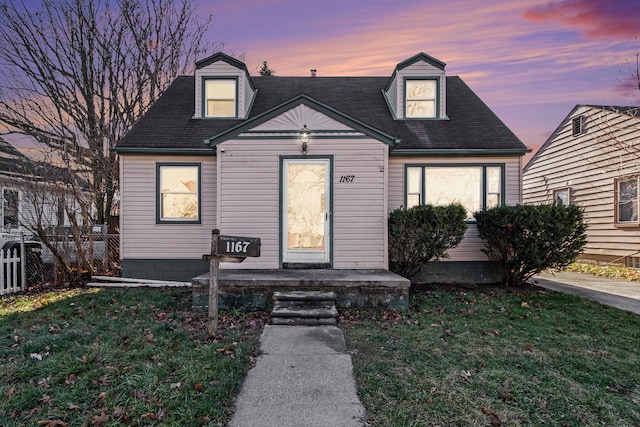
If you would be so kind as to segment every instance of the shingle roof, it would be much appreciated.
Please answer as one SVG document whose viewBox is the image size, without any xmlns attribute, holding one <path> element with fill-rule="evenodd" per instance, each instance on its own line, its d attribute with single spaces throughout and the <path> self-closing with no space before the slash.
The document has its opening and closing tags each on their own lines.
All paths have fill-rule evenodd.
<svg viewBox="0 0 640 427">
<path fill-rule="evenodd" d="M 0 174 L 10 176 L 22 176 L 29 175 L 34 169 L 34 162 L 23 154 L 7 141 L 0 137 Z"/>
<path fill-rule="evenodd" d="M 512 132 L 458 76 L 446 77 L 447 109 L 448 120 L 431 119 L 427 120 L 397 120 L 393 118 L 382 92 L 390 79 L 385 77 L 252 77 L 253 84 L 258 91 L 248 119 L 193 119 L 195 104 L 195 79 L 191 76 L 182 76 L 177 78 L 167 90 L 117 145 L 116 151 L 157 150 L 171 152 L 185 152 L 208 148 L 202 141 L 253 118 L 302 94 L 307 96 L 373 128 L 401 140 L 395 150 L 496 150 L 527 151 L 526 147 Z"/>
</svg>

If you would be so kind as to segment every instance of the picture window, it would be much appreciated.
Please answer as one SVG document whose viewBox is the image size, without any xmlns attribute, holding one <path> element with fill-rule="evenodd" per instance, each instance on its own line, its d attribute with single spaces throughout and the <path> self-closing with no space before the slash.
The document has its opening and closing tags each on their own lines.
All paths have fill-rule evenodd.
<svg viewBox="0 0 640 427">
<path fill-rule="evenodd" d="M 500 165 L 472 165 L 468 166 L 448 165 L 412 165 L 406 167 L 406 204 L 407 208 L 422 204 L 441 205 L 447 205 L 453 203 L 461 203 L 467 211 L 467 220 L 472 220 L 475 212 L 500 206 L 503 202 L 503 182 L 504 168 Z"/>
</svg>

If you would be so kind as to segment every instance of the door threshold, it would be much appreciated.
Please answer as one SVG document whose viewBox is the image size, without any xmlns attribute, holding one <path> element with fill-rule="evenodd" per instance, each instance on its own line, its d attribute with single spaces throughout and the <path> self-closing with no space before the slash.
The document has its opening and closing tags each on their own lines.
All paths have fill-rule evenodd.
<svg viewBox="0 0 640 427">
<path fill-rule="evenodd" d="M 326 270 L 331 269 L 331 263 L 296 263 L 286 262 L 282 264 L 282 269 L 295 270 L 302 270 L 315 269 L 319 270 L 323 269 Z"/>
</svg>

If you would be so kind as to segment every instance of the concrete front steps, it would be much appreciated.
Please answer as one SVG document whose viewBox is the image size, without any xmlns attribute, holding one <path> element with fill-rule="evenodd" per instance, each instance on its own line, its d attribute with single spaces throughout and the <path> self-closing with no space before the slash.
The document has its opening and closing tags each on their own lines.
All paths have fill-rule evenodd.
<svg viewBox="0 0 640 427">
<path fill-rule="evenodd" d="M 219 308 L 225 310 L 240 309 L 250 311 L 270 311 L 273 307 L 273 292 L 310 291 L 335 292 L 336 298 L 336 308 L 358 308 L 367 309 L 372 308 L 408 310 L 410 281 L 387 270 L 319 270 L 315 269 L 303 270 L 251 270 L 221 269 L 219 273 Z M 192 279 L 192 307 L 197 310 L 208 310 L 209 274 L 207 273 Z"/>
<path fill-rule="evenodd" d="M 273 307 L 270 317 L 270 323 L 274 325 L 303 325 L 307 326 L 324 325 L 336 325 L 338 321 L 338 313 L 336 307 L 336 294 L 333 292 L 311 291 L 292 291 L 288 292 L 274 292 L 272 297 L 273 301 Z"/>
</svg>

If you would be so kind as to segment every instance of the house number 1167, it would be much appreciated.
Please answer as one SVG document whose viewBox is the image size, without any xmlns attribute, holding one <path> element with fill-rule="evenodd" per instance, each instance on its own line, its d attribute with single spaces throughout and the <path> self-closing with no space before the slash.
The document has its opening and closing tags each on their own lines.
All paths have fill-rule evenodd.
<svg viewBox="0 0 640 427">
<path fill-rule="evenodd" d="M 342 183 L 352 183 L 354 180 L 355 176 L 353 175 L 345 175 L 347 176 L 342 176 L 339 178 L 339 182 Z"/>
<path fill-rule="evenodd" d="M 226 248 L 225 248 L 227 253 L 245 253 L 247 252 L 247 248 L 251 242 L 247 241 L 227 241 L 226 244 Z"/>
</svg>

